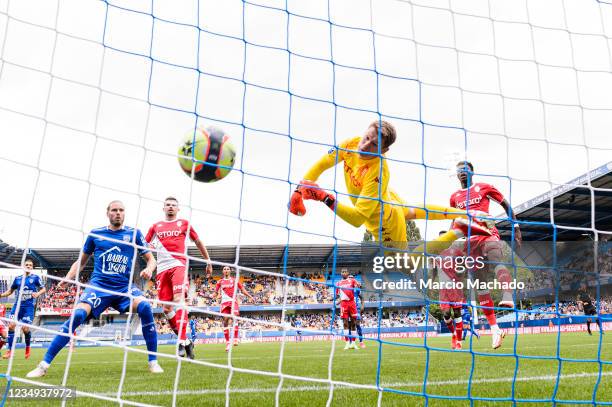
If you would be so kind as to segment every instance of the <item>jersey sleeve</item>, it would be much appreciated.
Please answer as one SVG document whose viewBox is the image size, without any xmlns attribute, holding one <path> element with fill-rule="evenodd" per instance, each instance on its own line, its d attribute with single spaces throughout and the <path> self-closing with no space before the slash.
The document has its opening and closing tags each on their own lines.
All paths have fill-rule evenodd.
<svg viewBox="0 0 612 407">
<path fill-rule="evenodd" d="M 12 283 L 11 288 L 13 290 L 18 290 L 20 288 L 20 284 L 17 283 L 17 278 L 15 278 Z"/>
<path fill-rule="evenodd" d="M 189 232 L 189 236 L 190 240 L 194 241 L 194 242 L 198 240 L 199 238 L 199 237 L 192 224 L 190 223 L 188 224 Z"/>
<path fill-rule="evenodd" d="M 152 240 L 155 233 L 155 225 L 152 225 L 149 229 L 145 237 L 145 240 L 150 243 L 151 243 Z"/>
<path fill-rule="evenodd" d="M 485 196 L 499 204 L 504 200 L 504 197 L 502 193 L 493 186 L 489 184 L 484 184 L 485 194 Z"/>
<path fill-rule="evenodd" d="M 94 238 L 90 233 L 87 238 L 84 244 L 83 248 L 83 252 L 88 255 L 94 254 L 93 253 L 95 249 L 95 242 Z"/>
<path fill-rule="evenodd" d="M 36 281 L 36 286 L 39 290 L 40 289 L 43 287 L 41 280 L 39 276 L 37 276 Z"/>
<path fill-rule="evenodd" d="M 344 160 L 344 150 L 349 142 L 349 139 L 341 143 L 338 148 L 332 148 L 312 166 L 304 176 L 304 179 L 312 181 L 316 181 L 323 172 L 339 163 Z"/>
<path fill-rule="evenodd" d="M 455 192 L 450 196 L 449 203 L 450 207 L 456 208 Z"/>
<path fill-rule="evenodd" d="M 238 280 L 237 287 L 239 290 L 243 290 L 243 286 L 241 282 L 239 281 Z"/>
<path fill-rule="evenodd" d="M 220 281 L 218 281 L 215 286 L 215 292 L 218 293 L 220 289 L 221 284 Z"/>
<path fill-rule="evenodd" d="M 136 244 L 139 246 L 138 251 L 139 249 L 141 255 L 151 252 L 148 249 L 149 245 L 145 239 L 142 233 L 138 228 L 136 231 Z"/>
</svg>

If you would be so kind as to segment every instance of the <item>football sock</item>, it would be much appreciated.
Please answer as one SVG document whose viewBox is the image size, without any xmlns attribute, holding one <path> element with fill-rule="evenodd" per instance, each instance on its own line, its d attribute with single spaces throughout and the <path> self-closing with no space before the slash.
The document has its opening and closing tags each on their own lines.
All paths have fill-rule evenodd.
<svg viewBox="0 0 612 407">
<path fill-rule="evenodd" d="M 152 311 L 150 304 L 146 301 L 143 301 L 138 304 L 137 312 L 141 320 L 142 332 L 146 345 L 148 352 L 157 352 L 157 333 L 153 316 Z M 150 353 L 148 355 L 148 360 L 151 361 L 157 360 L 157 355 Z"/>
<path fill-rule="evenodd" d="M 462 340 L 463 338 L 463 322 L 461 317 L 457 317 L 459 318 L 455 318 L 454 323 L 455 321 L 455 335 L 458 340 Z"/>
<path fill-rule="evenodd" d="M 46 364 L 50 364 L 59 352 L 71 339 L 69 336 L 57 335 L 51 343 L 43 359 Z M 83 309 L 77 308 L 74 312 L 71 318 L 66 321 L 62 326 L 60 332 L 67 334 L 70 332 L 70 327 L 72 324 L 72 329 L 74 330 L 84 322 L 87 318 L 87 312 Z"/>
<path fill-rule="evenodd" d="M 454 319 L 450 318 L 448 320 L 445 318 L 444 317 L 444 321 L 450 332 L 450 333 L 454 335 L 455 329 L 453 322 L 453 320 Z"/>
<path fill-rule="evenodd" d="M 14 334 L 15 336 L 14 330 L 9 330 L 7 340 L 7 347 L 10 352 L 12 347 L 12 346 L 14 339 Z"/>
<path fill-rule="evenodd" d="M 489 293 L 479 293 L 478 298 L 480 305 L 488 308 L 482 308 L 482 311 L 485 315 L 490 326 L 492 330 L 498 329 L 497 324 L 494 307 L 494 303 Z"/>
</svg>

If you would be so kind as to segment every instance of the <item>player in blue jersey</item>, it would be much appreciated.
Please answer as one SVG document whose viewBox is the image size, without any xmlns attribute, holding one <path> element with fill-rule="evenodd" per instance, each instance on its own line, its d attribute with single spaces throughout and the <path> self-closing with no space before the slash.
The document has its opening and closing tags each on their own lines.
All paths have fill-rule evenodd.
<svg viewBox="0 0 612 407">
<path fill-rule="evenodd" d="M 470 310 L 471 305 L 463 304 L 462 309 L 463 328 L 464 327 L 463 333 L 462 340 L 465 340 L 468 331 L 468 329 L 472 336 L 476 336 L 479 340 L 480 336 L 475 328 L 473 322 Z"/>
<path fill-rule="evenodd" d="M 302 322 L 295 317 L 294 316 L 293 323 L 293 324 L 296 330 L 296 341 L 301 342 L 303 339 L 302 335 L 303 333 L 301 328 L 302 326 Z"/>
<path fill-rule="evenodd" d="M 357 316 L 355 320 L 355 324 L 358 337 L 359 341 L 359 348 L 365 348 L 366 346 L 363 340 L 363 333 L 361 325 L 361 321 L 362 319 L 361 315 L 364 310 L 365 306 L 362 295 L 360 286 L 354 289 L 355 295 L 355 299 L 357 312 Z M 349 278 L 354 278 L 354 276 L 350 275 Z"/>
<path fill-rule="evenodd" d="M 194 345 L 197 338 L 197 325 L 196 316 L 194 315 L 192 315 L 189 321 L 191 336 L 191 340 Z"/>
<path fill-rule="evenodd" d="M 109 306 L 122 313 L 130 311 L 138 314 L 142 324 L 142 332 L 148 352 L 149 370 L 153 373 L 164 373 L 157 361 L 157 336 L 151 306 L 139 289 L 130 287 L 136 252 L 135 243 L 146 262 L 146 266 L 140 273 L 141 278 L 150 279 L 156 267 L 155 257 L 146 249 L 147 244 L 140 230 L 124 226 L 125 209 L 122 201 L 112 201 L 106 209 L 110 225 L 92 230 L 86 240 L 80 258 L 71 267 L 66 277 L 67 280 L 74 280 L 83 269 L 90 257 L 94 256 L 94 268 L 89 283 L 92 286 L 85 289 L 70 319 L 65 322 L 61 329 L 61 333 L 54 338 L 43 359 L 36 368 L 27 374 L 27 378 L 37 378 L 45 375 L 54 358 L 70 340 L 70 333 L 90 318 L 98 318 Z M 102 291 L 97 288 L 114 291 L 112 293 Z M 58 287 L 63 286 L 63 281 L 59 281 Z"/>
<path fill-rule="evenodd" d="M 24 262 L 24 274 L 16 277 L 8 290 L 0 295 L 0 297 L 7 297 L 16 291 L 22 295 L 15 295 L 15 302 L 9 313 L 9 319 L 15 320 L 9 323 L 9 327 L 7 339 L 7 351 L 3 356 L 4 360 L 10 358 L 13 350 L 12 347 L 15 335 L 16 321 L 32 325 L 34 319 L 36 300 L 40 295 L 44 294 L 46 290 L 41 281 L 39 276 L 32 274 L 34 263 L 31 258 L 27 258 Z M 30 355 L 31 332 L 29 327 L 22 325 L 21 330 L 23 331 L 25 340 L 25 358 L 28 359 Z M 21 300 L 17 311 L 19 299 Z"/>
</svg>

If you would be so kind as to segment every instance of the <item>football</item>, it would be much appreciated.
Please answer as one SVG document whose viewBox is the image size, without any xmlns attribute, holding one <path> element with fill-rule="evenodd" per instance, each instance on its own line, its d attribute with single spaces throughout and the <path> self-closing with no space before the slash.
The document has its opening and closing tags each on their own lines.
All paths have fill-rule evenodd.
<svg viewBox="0 0 612 407">
<path fill-rule="evenodd" d="M 227 134 L 220 128 L 210 126 L 205 128 L 198 127 L 195 131 L 192 131 L 187 134 L 178 151 L 178 158 L 181 168 L 190 178 L 193 173 L 194 180 L 207 183 L 219 181 L 228 175 L 231 171 L 234 165 L 236 151 Z"/>
</svg>

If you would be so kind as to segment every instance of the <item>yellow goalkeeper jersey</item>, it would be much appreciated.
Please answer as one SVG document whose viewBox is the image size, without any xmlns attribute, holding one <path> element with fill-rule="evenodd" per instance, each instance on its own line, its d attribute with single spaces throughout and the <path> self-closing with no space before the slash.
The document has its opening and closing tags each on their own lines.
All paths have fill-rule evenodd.
<svg viewBox="0 0 612 407">
<path fill-rule="evenodd" d="M 380 201 L 402 203 L 398 196 L 388 187 L 389 181 L 389 170 L 386 160 L 382 159 L 381 166 L 381 157 L 377 156 L 367 159 L 362 158 L 358 151 L 358 145 L 361 137 L 356 137 L 340 142 L 339 147 L 332 149 L 309 169 L 304 178 L 311 181 L 316 181 L 323 172 L 343 161 L 345 183 L 352 202 L 357 212 L 366 219 L 366 228 L 378 227 L 380 221 Z M 391 205 L 385 205 L 385 215 L 383 219 L 387 218 L 387 212 L 391 209 Z"/>
</svg>

